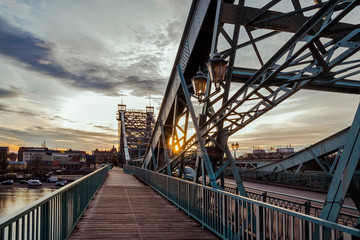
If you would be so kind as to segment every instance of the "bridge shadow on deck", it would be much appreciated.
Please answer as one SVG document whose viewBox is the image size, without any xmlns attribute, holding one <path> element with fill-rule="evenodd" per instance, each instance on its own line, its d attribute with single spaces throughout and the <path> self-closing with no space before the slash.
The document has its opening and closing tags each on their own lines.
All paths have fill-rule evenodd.
<svg viewBox="0 0 360 240">
<path fill-rule="evenodd" d="M 218 239 L 218 237 L 206 229 L 202 229 L 200 224 L 191 218 L 188 218 L 186 214 L 154 191 L 151 187 L 147 186 L 135 177 L 131 175 L 123 173 L 122 169 L 114 167 L 93 200 L 81 219 L 76 228 L 72 233 L 69 239 L 73 240 L 78 239 Z"/>
</svg>

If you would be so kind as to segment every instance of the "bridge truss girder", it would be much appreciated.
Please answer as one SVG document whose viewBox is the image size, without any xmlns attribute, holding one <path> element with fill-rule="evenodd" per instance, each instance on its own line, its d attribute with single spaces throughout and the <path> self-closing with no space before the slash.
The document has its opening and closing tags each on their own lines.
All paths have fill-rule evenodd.
<svg viewBox="0 0 360 240">
<path fill-rule="evenodd" d="M 151 111 L 130 110 L 126 110 L 125 105 L 119 105 L 119 109 L 117 115 L 117 119 L 119 122 L 119 162 L 124 165 L 126 162 L 138 157 L 144 155 L 152 132 L 155 121 L 152 107 L 146 107 Z"/>
<path fill-rule="evenodd" d="M 194 1 L 192 5 L 158 118 L 144 161 L 143 166 L 158 172 L 166 171 L 169 175 L 175 166 L 182 166 L 186 158 L 195 151 L 199 153 L 195 166 L 196 171 L 204 165 L 212 187 L 219 187 L 216 181 L 221 175 L 226 166 L 233 164 L 233 158 L 229 155 L 228 138 L 302 89 L 308 89 L 359 94 L 360 84 L 355 78 L 360 72 L 360 60 L 357 54 L 360 49 L 360 28 L 358 22 L 352 23 L 341 22 L 346 15 L 354 14 L 354 9 L 359 6 L 359 1 L 337 1 L 319 2 L 303 7 L 295 0 L 287 5 L 288 11 L 279 12 L 270 9 L 283 1 L 276 0 L 270 1 L 257 8 L 248 6 L 241 0 L 235 4 L 230 1 Z M 203 68 L 216 49 L 225 57 L 228 57 L 229 63 L 225 83 L 221 83 L 221 90 L 215 97 L 207 93 L 201 111 L 193 105 L 196 98 L 191 87 L 190 78 L 194 76 L 199 65 Z M 237 53 L 250 45 L 258 61 L 259 68 L 246 72 L 244 67 L 235 67 L 238 58 Z M 284 31 L 292 36 L 270 57 L 263 54 L 258 43 L 277 41 L 276 35 Z M 243 188 L 235 167 L 232 172 L 238 184 L 239 190 Z M 187 131 L 190 124 L 196 130 L 191 136 Z M 229 160 L 222 162 L 224 154 Z M 308 10 L 315 13 L 307 16 Z M 208 90 L 212 83 L 208 80 Z"/>
</svg>

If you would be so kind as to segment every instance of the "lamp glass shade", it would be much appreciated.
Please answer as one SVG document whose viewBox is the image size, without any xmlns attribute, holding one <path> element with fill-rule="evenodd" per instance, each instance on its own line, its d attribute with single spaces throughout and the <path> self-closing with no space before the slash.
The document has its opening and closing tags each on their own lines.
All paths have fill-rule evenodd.
<svg viewBox="0 0 360 240">
<path fill-rule="evenodd" d="M 214 83 L 216 89 L 219 89 L 220 87 L 220 82 L 223 81 L 224 81 L 225 77 L 227 64 L 228 62 L 221 57 L 219 53 L 215 53 L 214 56 L 207 65 L 210 76 L 211 81 Z"/>
<path fill-rule="evenodd" d="M 206 91 L 207 83 L 207 79 L 203 74 L 203 72 L 199 70 L 197 73 L 197 75 L 192 78 L 192 83 L 195 95 L 196 95 L 200 98 L 205 95 Z"/>
<path fill-rule="evenodd" d="M 237 150 L 239 147 L 239 143 L 236 143 L 235 146 Z"/>
</svg>

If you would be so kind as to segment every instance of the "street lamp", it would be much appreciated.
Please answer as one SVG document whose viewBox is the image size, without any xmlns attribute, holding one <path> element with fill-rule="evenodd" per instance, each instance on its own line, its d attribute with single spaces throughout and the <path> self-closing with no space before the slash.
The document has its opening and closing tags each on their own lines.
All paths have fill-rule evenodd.
<svg viewBox="0 0 360 240">
<path fill-rule="evenodd" d="M 222 58 L 220 54 L 216 52 L 213 57 L 209 62 L 207 65 L 210 76 L 211 81 L 214 83 L 216 91 L 220 89 L 220 84 L 225 78 L 226 69 L 227 65 L 228 62 L 223 58 Z"/>
<path fill-rule="evenodd" d="M 196 75 L 192 79 L 192 83 L 194 90 L 195 95 L 197 96 L 200 101 L 206 93 L 207 79 L 204 75 L 199 66 L 199 70 Z"/>
<path fill-rule="evenodd" d="M 235 143 L 231 144 L 231 147 L 234 152 L 234 158 L 236 161 L 236 151 L 239 147 L 239 144 L 237 143 L 233 144 Z"/>
</svg>

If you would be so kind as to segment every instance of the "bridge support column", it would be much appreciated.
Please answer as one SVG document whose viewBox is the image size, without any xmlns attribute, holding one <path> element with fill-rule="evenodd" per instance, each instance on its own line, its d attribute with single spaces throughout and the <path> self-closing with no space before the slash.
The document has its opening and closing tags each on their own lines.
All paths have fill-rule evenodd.
<svg viewBox="0 0 360 240">
<path fill-rule="evenodd" d="M 359 105 L 351 127 L 349 131 L 345 146 L 334 174 L 326 199 L 326 201 L 322 211 L 320 215 L 320 218 L 332 221 L 336 221 L 349 188 L 355 171 L 360 159 L 360 105 Z M 330 233 L 330 229 L 325 229 L 324 236 L 325 234 L 325 240 Z M 353 196 L 352 199 L 356 201 L 359 200 L 358 196 Z M 350 195 L 355 194 L 354 191 L 349 191 Z M 354 202 L 357 207 L 359 206 L 359 202 Z"/>
</svg>

